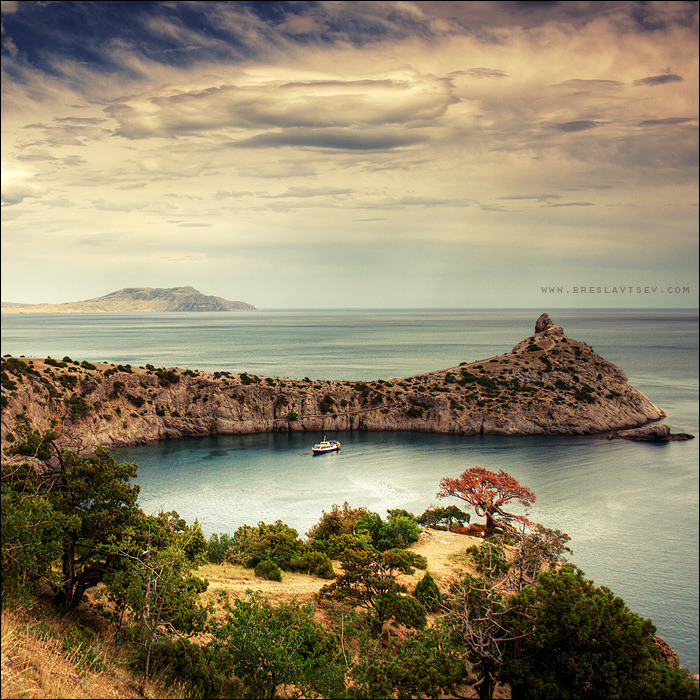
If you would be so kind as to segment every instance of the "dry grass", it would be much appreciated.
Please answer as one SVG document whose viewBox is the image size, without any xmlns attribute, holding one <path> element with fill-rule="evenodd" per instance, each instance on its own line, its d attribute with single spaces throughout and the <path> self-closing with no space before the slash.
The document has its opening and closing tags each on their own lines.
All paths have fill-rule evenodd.
<svg viewBox="0 0 700 700">
<path fill-rule="evenodd" d="M 95 634 L 87 627 L 80 627 L 80 614 L 71 620 L 59 616 L 48 607 L 43 606 L 28 612 L 20 608 L 4 610 L 2 616 L 2 657 L 1 698 L 138 698 L 148 697 L 169 698 L 185 697 L 182 688 L 168 688 L 157 680 L 150 684 L 146 696 L 139 692 L 140 681 L 126 664 L 124 657 L 125 649 L 115 644 L 110 629 Z"/>
</svg>

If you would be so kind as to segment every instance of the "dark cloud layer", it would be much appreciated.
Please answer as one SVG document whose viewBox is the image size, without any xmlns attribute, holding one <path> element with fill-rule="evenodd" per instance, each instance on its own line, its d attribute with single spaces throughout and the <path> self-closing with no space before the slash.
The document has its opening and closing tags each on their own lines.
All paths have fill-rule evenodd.
<svg viewBox="0 0 700 700">
<path fill-rule="evenodd" d="M 670 73 L 668 74 L 652 76 L 636 80 L 633 85 L 644 86 L 649 86 L 651 87 L 684 80 L 681 76 Z"/>
</svg>

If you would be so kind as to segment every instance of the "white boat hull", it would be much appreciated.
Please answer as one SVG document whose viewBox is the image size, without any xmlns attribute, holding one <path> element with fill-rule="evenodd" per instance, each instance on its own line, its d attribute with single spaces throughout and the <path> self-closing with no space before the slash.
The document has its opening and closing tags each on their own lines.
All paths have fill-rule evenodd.
<svg viewBox="0 0 700 700">
<path fill-rule="evenodd" d="M 323 454 L 332 452 L 339 451 L 340 447 L 340 441 L 329 441 L 325 440 L 316 444 L 312 447 L 312 451 L 314 455 Z"/>
</svg>

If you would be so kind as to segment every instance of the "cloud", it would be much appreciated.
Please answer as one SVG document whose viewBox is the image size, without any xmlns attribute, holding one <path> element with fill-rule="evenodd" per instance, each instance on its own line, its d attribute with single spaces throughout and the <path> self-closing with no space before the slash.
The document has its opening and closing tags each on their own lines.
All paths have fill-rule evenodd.
<svg viewBox="0 0 700 700">
<path fill-rule="evenodd" d="M 253 195 L 253 192 L 246 190 L 218 190 L 212 199 L 217 200 L 221 200 L 229 198 L 239 198 Z"/>
<path fill-rule="evenodd" d="M 260 134 L 250 138 L 232 142 L 231 145 L 238 148 L 269 148 L 298 147 L 350 151 L 386 151 L 410 146 L 426 142 L 430 137 L 417 133 L 399 133 L 390 129 L 376 129 L 369 131 L 342 129 L 315 129 L 297 128 L 284 131 Z"/>
<path fill-rule="evenodd" d="M 640 122 L 640 126 L 673 126 L 681 124 L 693 123 L 698 121 L 697 118 L 690 118 L 670 117 L 672 118 L 656 119 L 650 119 Z"/>
<path fill-rule="evenodd" d="M 243 76 L 237 84 L 209 86 L 186 90 L 169 88 L 166 95 L 127 97 L 107 107 L 104 111 L 118 123 L 115 134 L 131 139 L 172 136 L 221 130 L 231 133 L 242 130 L 274 128 L 312 128 L 316 129 L 346 127 L 361 128 L 379 127 L 391 124 L 428 124 L 444 115 L 449 106 L 457 102 L 448 80 L 404 72 L 400 76 L 360 80 L 314 80 L 287 82 L 270 80 L 253 84 L 253 79 Z"/>
<path fill-rule="evenodd" d="M 636 86 L 646 86 L 651 87 L 684 80 L 681 76 L 671 73 L 666 74 L 658 75 L 635 80 L 633 84 Z"/>
<path fill-rule="evenodd" d="M 553 125 L 553 128 L 568 133 L 572 133 L 594 129 L 605 124 L 606 122 L 587 120 L 580 120 L 568 122 Z"/>
<path fill-rule="evenodd" d="M 303 186 L 295 186 L 289 188 L 286 192 L 275 195 L 265 195 L 270 198 L 306 198 L 325 197 L 352 194 L 354 190 L 347 188 L 314 188 Z"/>
<path fill-rule="evenodd" d="M 407 284 L 396 272 L 396 255 L 428 283 L 428 261 L 439 248 L 451 273 L 431 280 L 435 290 L 470 279 L 472 261 L 493 277 L 492 288 L 509 288 L 494 259 L 530 271 L 569 255 L 604 264 L 631 249 L 647 265 L 658 264 L 660 250 L 689 269 L 697 236 L 697 7 L 695 3 L 583 3 L 431 2 L 295 3 L 19 3 L 3 20 L 3 214 L 15 241 L 29 241 L 20 263 L 17 245 L 1 264 L 15 284 L 60 267 L 40 263 L 43 255 L 59 251 L 64 236 L 90 241 L 97 230 L 105 238 L 90 268 L 111 279 L 136 265 L 143 274 L 188 270 L 184 260 L 197 260 L 205 280 L 230 273 L 230 261 L 244 248 L 257 261 L 270 257 L 265 293 L 273 296 L 287 261 L 278 252 L 281 241 L 296 250 L 304 275 L 285 277 L 286 289 L 297 286 L 295 299 L 314 301 L 308 280 L 314 269 L 309 252 L 352 243 L 354 260 L 361 262 L 376 254 L 375 273 L 400 290 Z M 348 261 L 342 260 L 343 275 L 329 292 L 328 303 L 341 303 L 340 290 L 354 287 Z M 81 276 L 78 267 L 53 278 L 57 288 Z M 661 241 L 658 226 L 674 233 Z M 249 284 L 261 284 L 258 269 Z"/>
<path fill-rule="evenodd" d="M 618 80 L 596 79 L 580 79 L 569 79 L 560 83 L 550 86 L 553 88 L 563 88 L 570 89 L 585 94 L 590 94 L 591 92 L 612 91 L 618 91 L 625 87 L 624 83 Z"/>
<path fill-rule="evenodd" d="M 501 70 L 481 67 L 477 67 L 462 71 L 457 71 L 450 75 L 463 75 L 470 78 L 483 79 L 498 78 L 496 79 L 507 78 L 508 74 Z"/>
<path fill-rule="evenodd" d="M 8 163 L 3 162 L 2 169 L 1 199 L 3 208 L 10 207 L 21 204 L 26 198 L 40 198 L 46 193 L 47 189 L 44 185 L 36 181 L 36 172 L 14 167 Z"/>
</svg>

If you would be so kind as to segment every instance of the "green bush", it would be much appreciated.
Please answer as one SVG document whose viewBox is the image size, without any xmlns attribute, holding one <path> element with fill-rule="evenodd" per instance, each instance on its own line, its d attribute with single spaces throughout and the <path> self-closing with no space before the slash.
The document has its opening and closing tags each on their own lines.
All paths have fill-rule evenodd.
<svg viewBox="0 0 700 700">
<path fill-rule="evenodd" d="M 231 546 L 232 540 L 228 533 L 223 533 L 219 536 L 217 533 L 213 533 L 207 543 L 207 558 L 210 563 L 217 564 L 224 562 L 228 559 L 227 553 L 230 546 Z"/>
<path fill-rule="evenodd" d="M 698 689 L 681 669 L 671 668 L 658 652 L 654 640 L 655 628 L 651 621 L 632 613 L 622 600 L 605 587 L 596 587 L 575 566 L 565 565 L 561 570 L 541 574 L 537 587 L 525 589 L 511 599 L 513 638 L 522 630 L 529 632 L 516 644 L 512 645 L 500 679 L 511 684 L 514 697 L 543 698 L 698 698 Z"/>
<path fill-rule="evenodd" d="M 83 397 L 74 394 L 65 401 L 68 408 L 69 414 L 71 421 L 75 421 L 90 414 L 91 407 Z"/>
<path fill-rule="evenodd" d="M 255 574 L 257 577 L 278 582 L 282 580 L 282 575 L 280 569 L 275 562 L 269 559 L 266 559 L 257 564 L 255 568 Z"/>
<path fill-rule="evenodd" d="M 372 622 L 376 632 L 381 630 L 383 622 L 390 620 L 407 627 L 419 630 L 425 629 L 427 622 L 426 607 L 414 597 L 402 596 L 394 592 L 380 595 L 377 601 Z"/>
<path fill-rule="evenodd" d="M 168 639 L 154 643 L 151 649 L 151 668 L 168 682 L 176 687 L 182 683 L 188 691 L 188 697 L 197 698 L 240 697 L 240 689 L 228 688 L 231 684 L 229 673 L 221 667 L 211 647 L 192 643 L 185 639 L 181 638 L 177 640 Z M 144 663 L 143 647 L 134 664 L 138 670 L 143 671 Z M 226 691 L 234 690 L 234 695 Z"/>
<path fill-rule="evenodd" d="M 428 612 L 437 612 L 441 609 L 442 599 L 442 595 L 430 572 L 426 572 L 424 576 L 416 586 L 413 596 L 422 603 Z"/>
<path fill-rule="evenodd" d="M 324 579 L 331 579 L 335 578 L 335 572 L 329 556 L 325 553 L 308 549 L 300 555 L 291 559 L 286 570 L 312 574 Z"/>
<path fill-rule="evenodd" d="M 51 443 L 59 437 L 58 433 L 52 430 L 49 430 L 42 434 L 39 430 L 35 430 L 26 425 L 18 425 L 17 429 L 23 435 L 24 440 L 16 443 L 7 451 L 11 454 L 16 454 L 24 456 L 34 456 L 41 460 L 46 460 L 50 458 L 52 454 Z"/>
</svg>

